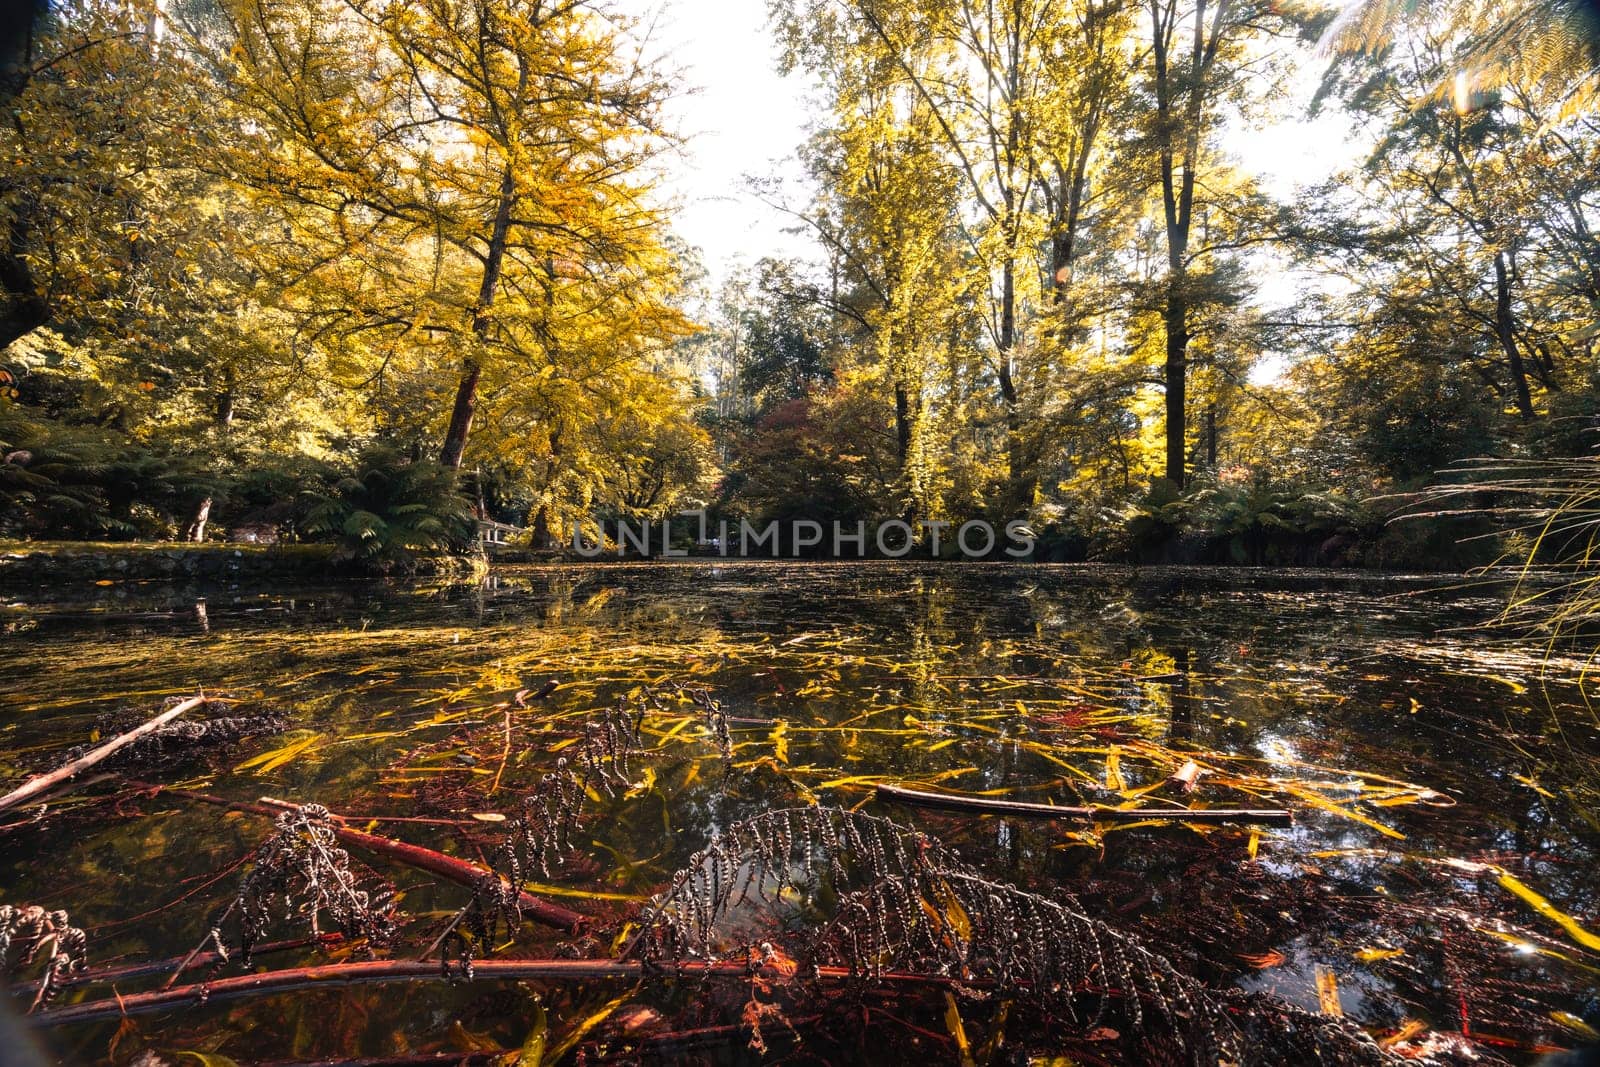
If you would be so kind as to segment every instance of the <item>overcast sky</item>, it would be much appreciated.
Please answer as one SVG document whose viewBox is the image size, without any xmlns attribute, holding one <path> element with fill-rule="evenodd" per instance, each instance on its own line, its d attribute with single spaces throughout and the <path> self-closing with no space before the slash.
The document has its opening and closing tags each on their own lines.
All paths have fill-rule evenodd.
<svg viewBox="0 0 1600 1067">
<path fill-rule="evenodd" d="M 793 220 L 762 204 L 746 187 L 745 176 L 778 174 L 794 182 L 802 177 L 793 155 L 806 134 L 808 83 L 802 78 L 784 78 L 777 73 L 777 51 L 767 24 L 767 0 L 617 0 L 621 9 L 646 18 L 655 17 L 654 47 L 695 91 L 676 100 L 672 112 L 678 130 L 689 138 L 684 150 L 667 164 L 668 186 L 681 205 L 675 221 L 678 234 L 702 251 L 713 285 L 741 261 L 751 263 L 768 254 L 815 256 L 807 238 L 784 233 Z M 1291 197 L 1297 182 L 1325 178 L 1350 152 L 1343 142 L 1342 124 L 1333 115 L 1311 124 L 1297 114 L 1265 130 L 1234 131 L 1227 146 L 1261 176 L 1275 195 Z M 1308 65 L 1294 95 L 1299 99 L 1287 111 L 1299 112 L 1316 83 L 1317 69 Z"/>
<path fill-rule="evenodd" d="M 810 241 L 783 232 L 793 221 L 762 204 L 747 188 L 745 175 L 783 174 L 793 180 L 801 174 L 793 156 L 805 136 L 807 83 L 802 79 L 781 77 L 777 71 L 777 50 L 768 28 L 766 0 L 620 0 L 619 7 L 637 13 L 660 12 L 654 33 L 656 48 L 679 71 L 692 92 L 678 99 L 673 106 L 675 125 L 689 139 L 681 154 L 668 163 L 668 187 L 681 204 L 674 227 L 685 240 L 701 249 L 713 281 L 722 280 L 737 261 L 752 263 L 766 254 L 810 254 Z"/>
</svg>

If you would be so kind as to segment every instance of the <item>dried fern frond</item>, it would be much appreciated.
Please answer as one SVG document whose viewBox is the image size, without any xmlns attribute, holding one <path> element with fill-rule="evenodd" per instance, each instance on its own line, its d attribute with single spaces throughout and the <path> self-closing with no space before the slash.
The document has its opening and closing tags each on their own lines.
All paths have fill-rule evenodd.
<svg viewBox="0 0 1600 1067">
<path fill-rule="evenodd" d="M 239 916 L 240 946 L 246 964 L 252 947 L 262 939 L 276 917 L 304 922 L 314 938 L 330 927 L 353 939 L 364 939 L 369 951 L 389 945 L 396 931 L 394 885 L 373 875 L 364 878 L 352 868 L 350 855 L 340 846 L 328 809 L 310 803 L 278 815 L 273 835 L 257 848 L 252 867 L 244 877 L 230 910 Z M 224 948 L 219 929 L 211 933 L 219 949 Z"/>
<path fill-rule="evenodd" d="M 663 965 L 720 957 L 758 959 L 771 950 L 763 943 L 738 945 L 728 930 L 733 911 L 746 901 L 773 902 L 794 891 L 810 890 L 814 902 L 832 901 L 832 917 L 808 933 L 798 955 L 810 967 L 843 967 L 867 984 L 890 973 L 926 976 L 1027 1006 L 1051 1023 L 1088 1033 L 1114 1013 L 1124 1039 L 1139 1060 L 1203 1065 L 1317 1063 L 1372 1067 L 1400 1062 L 1349 1019 L 1302 1010 L 1272 996 L 1208 988 L 1132 937 L 1087 914 L 1072 896 L 1052 899 L 983 877 L 930 835 L 885 819 L 833 807 L 775 810 L 735 824 L 695 856 L 642 913 L 643 928 L 622 954 Z"/>
<path fill-rule="evenodd" d="M 68 913 L 63 910 L 50 911 L 35 905 L 0 905 L 0 974 L 14 976 L 18 971 L 35 963 L 46 950 L 43 974 L 30 1010 L 48 1002 L 58 993 L 70 975 L 83 969 L 86 963 L 87 938 L 84 931 L 72 925 Z"/>
<path fill-rule="evenodd" d="M 630 757 L 641 750 L 641 731 L 645 712 L 642 706 L 629 707 L 625 700 L 619 699 L 616 705 L 598 719 L 584 724 L 584 734 L 578 753 L 578 761 L 584 769 L 587 782 L 614 796 L 614 785 L 627 785 L 630 777 Z"/>
<path fill-rule="evenodd" d="M 246 739 L 279 733 L 288 727 L 288 718 L 281 713 L 271 709 L 250 715 L 226 715 L 232 706 L 226 701 L 208 701 L 196 711 L 203 717 L 192 716 L 170 722 L 119 750 L 102 764 L 108 769 L 131 768 L 142 770 L 171 763 L 204 750 Z M 95 726 L 101 736 L 115 736 L 141 724 L 147 717 L 142 711 L 122 709 L 102 717 Z M 95 747 L 91 743 L 73 749 L 67 755 L 70 760 Z"/>
<path fill-rule="evenodd" d="M 711 696 L 709 689 L 674 680 L 657 688 L 661 691 L 670 692 L 688 699 L 701 711 L 707 729 L 725 763 L 731 762 L 733 755 L 733 745 L 728 715 L 721 703 Z M 645 695 L 658 710 L 664 710 L 657 689 L 646 690 Z"/>
<path fill-rule="evenodd" d="M 696 854 L 641 914 L 641 929 L 623 954 L 650 960 L 710 958 L 726 952 L 742 954 L 749 946 L 724 944 L 722 925 L 731 910 L 751 900 L 770 901 L 784 891 L 805 889 L 819 873 L 824 881 L 816 887 L 835 893 L 886 878 L 908 875 L 931 865 L 952 869 L 961 869 L 960 857 L 923 833 L 872 815 L 830 807 L 802 807 L 770 811 L 733 825 Z"/>
</svg>

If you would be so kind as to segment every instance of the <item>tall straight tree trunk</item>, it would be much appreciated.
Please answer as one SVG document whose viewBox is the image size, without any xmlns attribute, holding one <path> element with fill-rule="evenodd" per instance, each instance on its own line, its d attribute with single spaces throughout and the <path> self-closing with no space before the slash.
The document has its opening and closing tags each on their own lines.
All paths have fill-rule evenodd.
<svg viewBox="0 0 1600 1067">
<path fill-rule="evenodd" d="M 1174 278 L 1169 288 L 1165 313 L 1166 362 L 1164 368 L 1165 396 L 1165 477 L 1181 490 L 1186 481 L 1186 398 L 1187 344 L 1189 339 L 1186 327 L 1187 302 L 1180 288 L 1181 280 Z"/>
<path fill-rule="evenodd" d="M 1179 23 L 1177 4 L 1152 1 L 1154 84 L 1157 108 L 1156 129 L 1160 163 L 1160 179 L 1168 259 L 1167 291 L 1164 313 L 1165 349 L 1165 477 L 1180 490 L 1186 483 L 1187 350 L 1191 337 L 1188 327 L 1187 255 L 1192 226 L 1197 174 L 1202 145 L 1201 126 L 1207 94 L 1211 91 L 1208 77 L 1220 43 L 1220 36 L 1230 0 L 1220 0 L 1207 32 L 1208 0 L 1197 0 L 1191 16 L 1192 39 L 1187 80 L 1172 70 L 1172 40 Z M 1181 115 L 1182 157 L 1178 157 L 1179 120 L 1175 92 L 1186 92 Z"/>
<path fill-rule="evenodd" d="M 1016 344 L 1016 299 L 1015 258 L 1009 258 L 1004 266 L 1000 329 L 997 350 L 998 376 L 1005 413 L 1007 436 L 1007 455 L 1008 507 L 1012 514 L 1019 515 L 1033 506 L 1036 481 L 1026 445 L 1019 393 L 1010 367 Z"/>
<path fill-rule="evenodd" d="M 508 163 L 503 172 L 496 214 L 485 256 L 483 273 L 473 320 L 473 334 L 481 344 L 489 339 L 492 321 L 491 312 L 497 291 L 507 246 L 515 195 L 514 173 Z M 482 366 L 476 357 L 470 356 L 462 360 L 461 375 L 441 455 L 441 463 L 458 471 L 462 464 L 474 417 Z"/>
<path fill-rule="evenodd" d="M 908 392 L 903 382 L 896 382 L 894 387 L 897 458 L 900 469 L 903 473 L 910 455 L 911 435 L 910 400 Z"/>
<path fill-rule="evenodd" d="M 1495 331 L 1501 347 L 1508 360 L 1516 405 L 1520 416 L 1526 420 L 1534 419 L 1535 415 L 1528 384 L 1525 363 L 1515 337 L 1515 326 L 1512 307 L 1508 266 L 1506 253 L 1502 250 L 1496 253 L 1494 263 L 1496 286 Z"/>
</svg>

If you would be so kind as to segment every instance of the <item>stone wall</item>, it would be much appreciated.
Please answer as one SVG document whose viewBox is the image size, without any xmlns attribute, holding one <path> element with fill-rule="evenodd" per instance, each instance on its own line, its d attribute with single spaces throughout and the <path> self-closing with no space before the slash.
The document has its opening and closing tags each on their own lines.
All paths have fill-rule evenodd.
<svg viewBox="0 0 1600 1067">
<path fill-rule="evenodd" d="M 281 579 L 326 579 L 340 576 L 330 561 L 332 546 L 327 545 L 181 544 L 136 544 L 12 543 L 0 546 L 0 583 L 6 586 L 89 583 L 100 581 L 147 580 L 266 581 Z"/>
</svg>

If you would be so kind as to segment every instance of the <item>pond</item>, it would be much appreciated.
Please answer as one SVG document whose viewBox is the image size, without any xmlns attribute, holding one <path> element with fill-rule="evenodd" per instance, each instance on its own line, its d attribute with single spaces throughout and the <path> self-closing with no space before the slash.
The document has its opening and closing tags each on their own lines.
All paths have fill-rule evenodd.
<svg viewBox="0 0 1600 1067">
<path fill-rule="evenodd" d="M 505 858 L 535 896 L 591 917 L 571 936 L 528 920 L 481 923 L 461 916 L 474 891 L 353 847 L 351 869 L 380 911 L 384 880 L 396 888 L 387 944 L 374 951 L 354 937 L 306 945 L 310 923 L 270 893 L 255 971 L 377 958 L 421 961 L 407 979 L 170 1005 L 147 1015 L 57 1023 L 40 1034 L 62 1063 L 526 1062 L 1184 1062 L 1190 980 L 1222 993 L 1228 1019 L 1278 1002 L 1303 1010 L 1262 1025 L 1358 1024 L 1395 1052 L 1529 1061 L 1582 1040 L 1577 1019 L 1600 984 L 1600 731 L 1583 689 L 1583 656 L 1483 628 L 1504 608 L 1509 586 L 1493 580 L 1242 569 L 701 562 L 509 568 L 475 588 L 180 589 L 161 585 L 96 588 L 87 596 L 2 594 L 4 776 L 9 785 L 201 688 L 236 702 L 207 716 L 243 724 L 142 760 L 106 764 L 79 791 L 0 816 L 0 902 L 65 910 L 86 933 L 91 970 L 184 956 L 217 924 L 236 945 L 245 909 L 228 910 L 274 831 L 271 819 L 218 801 L 321 803 L 348 825 L 504 871 Z M 909 807 L 875 796 L 879 781 L 962 796 L 1120 809 L 1184 807 L 1291 810 L 1293 826 L 1101 817 L 1033 820 Z M 901 839 L 968 872 L 937 876 L 925 894 L 851 896 L 835 881 L 891 877 L 894 857 L 852 855 L 850 821 L 874 816 L 923 832 Z M 856 810 L 763 840 L 781 885 L 726 900 L 701 880 L 751 875 L 746 819 L 814 804 Z M 620 972 L 497 980 L 492 960 L 645 959 Z M 159 989 L 168 975 L 124 975 L 59 991 L 48 1011 Z M 1003 967 L 984 960 L 987 937 L 1023 914 L 1059 916 Z M 1112 988 L 1107 943 L 1171 963 L 1132 994 Z M 240 958 L 195 959 L 174 984 L 219 983 L 246 971 Z M 1048 974 L 1083 980 L 1055 991 L 1091 1002 L 1075 1024 L 1039 994 Z M 732 980 L 672 972 L 711 953 L 756 973 Z M 1101 954 L 1082 966 L 1059 958 L 1087 915 Z M 955 985 L 871 980 L 875 970 L 969 979 Z M 338 931 L 337 914 L 319 914 L 318 935 Z"/>
</svg>

